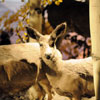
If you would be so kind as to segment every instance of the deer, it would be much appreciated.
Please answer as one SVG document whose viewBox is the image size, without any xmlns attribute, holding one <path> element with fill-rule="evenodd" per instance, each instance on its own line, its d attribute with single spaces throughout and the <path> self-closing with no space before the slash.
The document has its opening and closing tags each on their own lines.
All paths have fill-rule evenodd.
<svg viewBox="0 0 100 100">
<path fill-rule="evenodd" d="M 39 52 L 39 47 L 37 43 L 26 43 L 24 44 L 16 44 L 10 45 L 0 46 L 0 97 L 2 98 L 5 96 L 3 95 L 10 96 L 15 95 L 17 93 L 21 91 L 27 90 L 32 86 L 34 86 L 37 91 L 38 89 L 38 97 L 35 97 L 40 99 L 38 100 L 42 100 L 42 99 L 44 96 L 45 89 L 44 87 L 45 86 L 47 88 L 46 90 L 49 94 L 50 95 L 49 97 L 51 98 L 51 93 L 48 92 L 51 92 L 50 88 L 51 88 L 47 79 L 43 72 L 41 70 L 41 73 L 38 84 L 36 81 L 37 74 L 37 70 L 40 62 L 39 59 L 40 59 Z M 42 86 L 42 80 L 44 84 L 45 85 L 43 86 Z M 36 54 L 37 52 L 37 56 Z M 32 53 L 33 52 L 35 53 Z"/>
<path fill-rule="evenodd" d="M 63 23 L 62 26 L 57 26 L 62 28 L 56 29 L 55 29 L 49 38 L 50 39 L 46 38 L 48 40 L 46 43 L 45 37 L 38 32 L 35 34 L 38 42 L 39 42 L 40 46 L 41 58 L 41 64 L 44 71 L 52 87 L 58 94 L 62 96 L 66 96 L 70 98 L 72 100 L 81 100 L 82 97 L 89 97 L 94 96 L 94 91 L 93 74 L 93 67 L 92 58 L 90 57 L 82 59 L 78 59 L 62 60 L 62 56 L 61 52 L 57 49 L 56 44 L 57 40 L 59 40 L 59 37 L 66 32 L 67 23 Z"/>
<path fill-rule="evenodd" d="M 39 37 L 38 34 L 39 34 L 41 36 L 43 35 L 38 32 L 38 31 L 30 26 L 26 26 L 27 31 L 28 35 L 34 39 L 36 41 L 33 43 L 24 43 L 18 44 L 4 45 L 0 46 L 0 98 L 6 97 L 9 96 L 15 96 L 17 93 L 25 91 L 31 91 L 34 86 L 37 92 L 38 96 L 36 99 L 37 100 L 43 100 L 46 93 L 48 94 L 48 100 L 51 100 L 52 98 L 52 93 L 51 88 L 52 88 L 49 81 L 48 80 L 46 75 L 45 74 L 41 64 L 41 58 L 40 45 L 38 41 L 37 41 Z M 56 36 L 55 31 L 58 35 L 61 31 L 63 34 L 63 29 L 64 25 L 63 23 L 59 25 L 53 30 L 53 32 L 49 35 L 45 35 L 43 36 L 44 38 L 40 41 L 52 43 L 54 39 L 55 34 Z"/>
</svg>

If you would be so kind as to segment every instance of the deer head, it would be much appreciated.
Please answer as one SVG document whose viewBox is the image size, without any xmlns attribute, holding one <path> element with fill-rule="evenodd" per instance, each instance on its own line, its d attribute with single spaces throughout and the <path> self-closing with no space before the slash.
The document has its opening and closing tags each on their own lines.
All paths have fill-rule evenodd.
<svg viewBox="0 0 100 100">
<path fill-rule="evenodd" d="M 44 62 L 46 62 L 46 65 L 47 63 L 50 64 L 50 62 L 58 59 L 58 58 L 62 59 L 62 56 L 59 50 L 57 49 L 56 48 L 56 43 L 59 38 L 60 37 L 64 35 L 66 31 L 66 27 L 67 27 L 66 23 L 61 23 L 63 24 L 58 25 L 53 31 L 50 35 L 43 35 L 41 34 L 36 30 L 32 28 L 28 28 L 27 26 L 28 34 L 33 38 L 34 38 L 39 42 L 40 46 L 41 56 Z"/>
</svg>

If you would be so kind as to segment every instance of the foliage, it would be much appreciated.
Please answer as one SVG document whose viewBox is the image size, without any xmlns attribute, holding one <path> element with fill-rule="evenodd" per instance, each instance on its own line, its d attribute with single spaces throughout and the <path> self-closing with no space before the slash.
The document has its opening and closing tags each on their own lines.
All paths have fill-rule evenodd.
<svg viewBox="0 0 100 100">
<path fill-rule="evenodd" d="M 12 14 L 10 14 L 10 11 L 5 12 L 3 15 L 0 19 L 0 30 L 2 30 L 2 29 L 7 31 L 8 33 L 12 27 L 13 28 L 14 23 L 17 23 L 17 25 L 18 26 L 14 27 L 14 32 L 16 32 L 16 34 L 17 34 L 19 38 L 16 42 L 17 43 L 18 43 L 22 40 L 23 37 L 23 40 L 27 41 L 28 37 L 26 35 L 22 36 L 22 39 L 20 34 L 20 33 L 25 31 L 25 25 L 29 24 L 28 11 L 29 13 L 29 3 L 26 3 L 22 8 L 21 6 L 21 10 L 20 8 L 16 13 Z M 44 6 L 44 7 L 49 4 L 49 5 L 53 3 L 53 2 L 57 5 L 58 5 L 64 1 L 62 0 L 42 0 L 41 3 L 42 1 L 42 6 Z M 6 2 L 6 0 L 2 0 L 2 2 Z M 25 0 L 21 0 L 22 2 Z"/>
<path fill-rule="evenodd" d="M 42 0 L 42 4 L 44 7 L 48 5 L 50 5 L 54 2 L 57 6 L 61 5 L 59 4 L 63 2 L 63 0 Z"/>
<path fill-rule="evenodd" d="M 41 0 L 42 4 L 41 2 L 42 6 L 46 7 L 44 6 L 50 5 L 54 2 L 57 6 L 59 6 L 61 2 L 62 4 L 63 0 Z M 5 2 L 5 0 L 2 0 L 2 2 Z M 24 0 L 21 0 L 21 2 L 24 2 Z"/>
<path fill-rule="evenodd" d="M 11 15 L 10 11 L 5 12 L 0 19 L 0 30 L 4 30 L 8 32 L 9 32 L 12 27 L 14 29 L 14 33 L 15 31 L 19 38 L 20 33 L 24 33 L 24 35 L 22 36 L 25 41 L 27 40 L 27 36 L 25 39 L 26 34 L 25 36 L 26 33 L 25 26 L 29 24 L 29 19 L 28 15 L 29 9 L 29 4 L 27 3 L 19 9 L 16 13 L 12 14 Z M 16 42 L 17 43 L 19 43 L 21 41 L 20 37 Z"/>
<path fill-rule="evenodd" d="M 77 34 L 78 33 L 72 32 L 71 33 L 67 33 L 67 34 L 63 40 L 62 41 L 60 45 L 60 48 L 59 48 L 63 55 L 63 59 L 78 58 L 76 59 L 83 58 L 90 56 L 91 52 L 91 41 L 90 37 L 86 38 L 82 36 Z"/>
</svg>

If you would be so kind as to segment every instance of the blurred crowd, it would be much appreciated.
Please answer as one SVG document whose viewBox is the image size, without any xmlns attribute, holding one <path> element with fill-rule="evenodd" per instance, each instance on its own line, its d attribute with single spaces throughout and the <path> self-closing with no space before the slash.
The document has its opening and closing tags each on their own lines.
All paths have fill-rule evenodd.
<svg viewBox="0 0 100 100">
<path fill-rule="evenodd" d="M 63 55 L 63 59 L 78 58 L 76 59 L 84 58 L 90 56 L 91 52 L 91 41 L 90 37 L 88 37 L 86 38 L 74 32 L 69 32 L 71 33 L 68 33 L 62 41 L 60 45 L 60 50 Z"/>
</svg>

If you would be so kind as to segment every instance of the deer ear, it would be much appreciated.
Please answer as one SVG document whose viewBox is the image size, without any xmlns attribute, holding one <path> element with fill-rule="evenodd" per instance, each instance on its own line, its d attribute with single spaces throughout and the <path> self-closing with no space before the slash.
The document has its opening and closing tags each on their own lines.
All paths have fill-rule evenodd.
<svg viewBox="0 0 100 100">
<path fill-rule="evenodd" d="M 30 37 L 34 39 L 39 40 L 40 37 L 42 37 L 42 34 L 40 33 L 35 29 L 29 26 L 26 26 L 27 33 Z"/>
<path fill-rule="evenodd" d="M 49 42 L 52 47 L 53 45 L 57 40 L 58 38 L 64 36 L 65 32 L 66 34 L 67 24 L 65 22 L 61 24 L 56 27 L 51 34 L 50 38 L 50 42 Z"/>
</svg>

